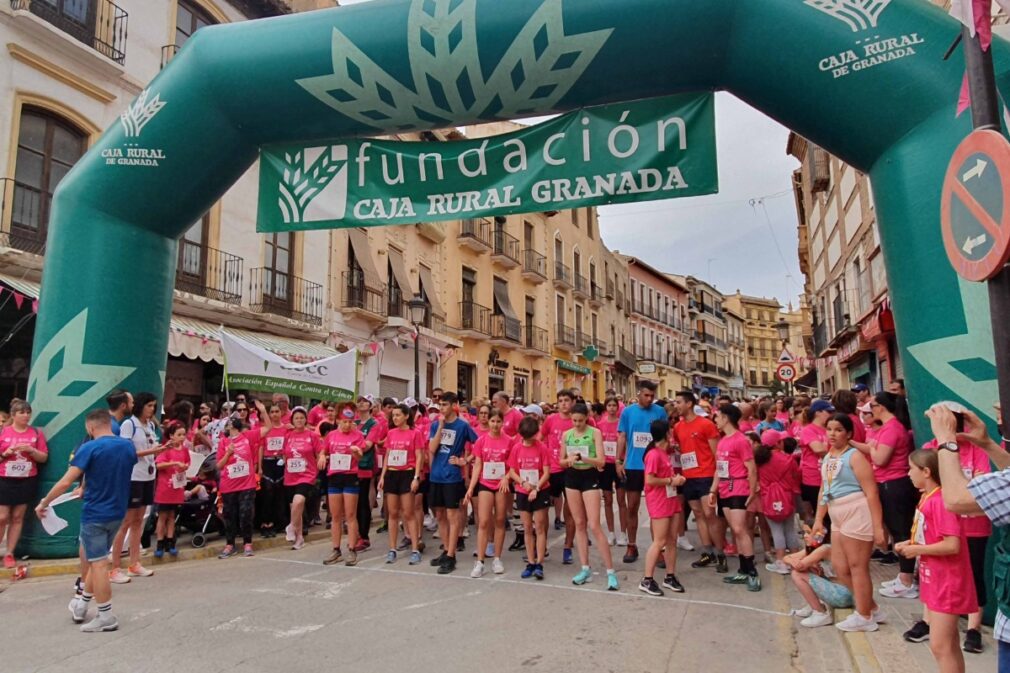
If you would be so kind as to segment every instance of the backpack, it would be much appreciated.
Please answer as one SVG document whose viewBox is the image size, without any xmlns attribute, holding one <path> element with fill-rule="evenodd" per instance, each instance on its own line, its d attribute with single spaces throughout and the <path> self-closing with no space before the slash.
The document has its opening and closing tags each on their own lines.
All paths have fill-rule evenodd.
<svg viewBox="0 0 1010 673">
<path fill-rule="evenodd" d="M 784 521 L 795 513 L 795 493 L 791 486 L 791 479 L 788 472 L 781 472 L 780 478 L 762 486 L 761 491 L 761 498 L 762 510 L 766 518 L 776 521 Z M 769 463 L 766 469 L 775 469 L 774 463 Z M 785 467 L 789 464 L 777 460 Z"/>
</svg>

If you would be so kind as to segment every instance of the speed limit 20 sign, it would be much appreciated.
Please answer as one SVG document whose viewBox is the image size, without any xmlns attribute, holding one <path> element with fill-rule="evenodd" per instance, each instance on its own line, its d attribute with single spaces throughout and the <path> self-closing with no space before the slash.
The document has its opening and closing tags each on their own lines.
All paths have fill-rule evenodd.
<svg viewBox="0 0 1010 673">
<path fill-rule="evenodd" d="M 794 364 L 789 362 L 778 365 L 776 373 L 777 379 L 782 382 L 790 382 L 794 381 L 797 375 L 797 372 Z"/>
</svg>

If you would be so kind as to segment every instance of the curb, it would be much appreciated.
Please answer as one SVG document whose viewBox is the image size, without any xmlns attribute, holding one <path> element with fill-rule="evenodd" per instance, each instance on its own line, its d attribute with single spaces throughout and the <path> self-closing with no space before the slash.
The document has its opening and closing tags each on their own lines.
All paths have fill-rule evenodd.
<svg viewBox="0 0 1010 673">
<path fill-rule="evenodd" d="M 862 632 L 841 632 L 843 643 L 848 654 L 854 671 L 858 673 L 882 673 L 883 669 L 873 650 L 866 633 Z M 852 614 L 853 610 L 843 610 L 835 609 L 836 622 Z"/>
</svg>

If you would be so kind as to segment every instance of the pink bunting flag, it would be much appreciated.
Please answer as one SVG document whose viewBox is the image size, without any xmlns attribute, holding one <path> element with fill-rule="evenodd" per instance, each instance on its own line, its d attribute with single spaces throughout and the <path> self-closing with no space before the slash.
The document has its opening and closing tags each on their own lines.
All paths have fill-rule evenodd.
<svg viewBox="0 0 1010 673">
<path fill-rule="evenodd" d="M 39 305 L 39 300 L 35 299 L 32 303 L 32 308 L 33 312 L 37 314 L 38 313 Z"/>
<path fill-rule="evenodd" d="M 13 291 L 14 300 L 17 307 L 19 309 L 21 308 L 24 301 L 25 297 L 19 293 Z"/>
<path fill-rule="evenodd" d="M 373 355 L 377 355 L 379 348 L 379 344 L 375 342 L 372 342 L 368 344 L 368 348 L 372 351 Z"/>
</svg>

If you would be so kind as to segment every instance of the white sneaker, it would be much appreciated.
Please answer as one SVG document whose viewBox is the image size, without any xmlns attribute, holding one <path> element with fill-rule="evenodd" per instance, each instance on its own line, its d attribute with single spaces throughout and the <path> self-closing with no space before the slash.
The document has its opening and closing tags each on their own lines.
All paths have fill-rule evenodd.
<svg viewBox="0 0 1010 673">
<path fill-rule="evenodd" d="M 900 582 L 880 589 L 879 594 L 884 597 L 893 598 L 918 599 L 919 595 L 919 590 L 915 585 L 907 586 Z"/>
<path fill-rule="evenodd" d="M 782 575 L 791 575 L 791 570 L 787 564 L 783 561 L 776 561 L 765 565 L 766 570 L 770 572 Z"/>
<path fill-rule="evenodd" d="M 801 606 L 803 607 L 792 609 L 790 612 L 790 616 L 793 616 L 803 618 L 809 617 L 813 612 L 812 608 L 807 605 Z"/>
<path fill-rule="evenodd" d="M 811 614 L 800 621 L 800 625 L 806 628 L 813 628 L 831 625 L 833 622 L 833 618 L 830 612 L 811 612 Z"/>
<path fill-rule="evenodd" d="M 479 561 L 475 561 L 474 566 L 470 574 L 470 578 L 479 578 L 484 575 L 485 571 L 484 563 L 478 560 Z"/>
<path fill-rule="evenodd" d="M 296 534 L 290 522 L 285 529 L 285 539 L 289 542 L 294 542 L 296 538 Z"/>
<path fill-rule="evenodd" d="M 503 564 L 499 557 L 495 557 L 492 562 L 492 572 L 495 574 L 501 574 L 505 573 L 505 569 Z"/>
<path fill-rule="evenodd" d="M 104 613 L 100 613 L 94 619 L 80 627 L 80 631 L 85 633 L 94 632 L 114 631 L 118 629 L 118 621 L 115 616 L 108 612 Z"/>
<path fill-rule="evenodd" d="M 469 528 L 468 526 L 465 526 L 462 531 L 461 536 L 465 539 L 470 537 L 470 533 Z"/>
<path fill-rule="evenodd" d="M 685 536 L 680 536 L 677 540 L 677 545 L 678 549 L 686 551 L 695 551 L 695 548 Z"/>
<path fill-rule="evenodd" d="M 616 538 L 616 545 L 620 547 L 626 547 L 628 544 L 628 538 L 626 533 L 622 531 L 622 532 L 617 533 Z"/>
<path fill-rule="evenodd" d="M 305 547 L 305 543 L 304 538 L 300 537 L 292 544 L 292 549 L 296 551 L 300 550 Z"/>
<path fill-rule="evenodd" d="M 71 600 L 68 606 L 68 610 L 71 612 L 73 621 L 78 624 L 83 623 L 87 615 L 90 605 L 90 603 L 75 597 L 75 598 Z"/>
<path fill-rule="evenodd" d="M 890 580 L 886 580 L 881 582 L 879 587 L 884 588 L 889 587 L 899 583 L 901 583 L 900 576 L 896 576 L 896 577 Z"/>
<path fill-rule="evenodd" d="M 109 581 L 114 584 L 125 584 L 131 581 L 130 577 L 120 568 L 116 568 L 109 572 Z"/>
<path fill-rule="evenodd" d="M 850 632 L 870 632 L 878 630 L 878 624 L 871 618 L 868 619 L 854 612 L 841 622 L 835 624 L 836 628 L 843 631 Z"/>
<path fill-rule="evenodd" d="M 882 607 L 877 607 L 879 608 L 871 613 L 871 618 L 878 624 L 886 624 L 888 620 L 886 613 Z"/>
<path fill-rule="evenodd" d="M 146 568 L 139 563 L 137 563 L 128 567 L 127 574 L 130 577 L 149 577 L 154 575 L 154 571 Z"/>
<path fill-rule="evenodd" d="M 616 543 L 616 537 L 612 532 L 608 532 L 607 535 L 607 539 L 609 547 L 610 546 L 614 546 Z"/>
<path fill-rule="evenodd" d="M 436 519 L 430 514 L 426 514 L 423 521 L 423 526 L 427 531 L 432 532 L 437 530 L 438 524 Z"/>
</svg>

